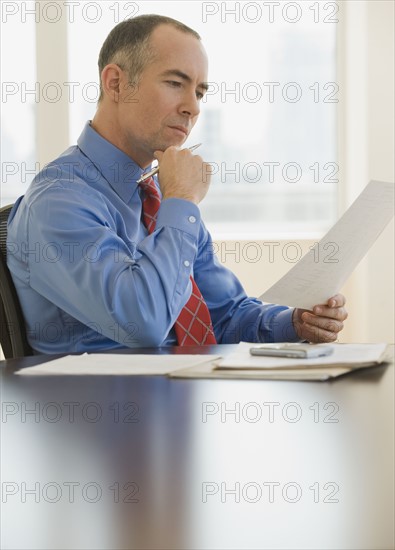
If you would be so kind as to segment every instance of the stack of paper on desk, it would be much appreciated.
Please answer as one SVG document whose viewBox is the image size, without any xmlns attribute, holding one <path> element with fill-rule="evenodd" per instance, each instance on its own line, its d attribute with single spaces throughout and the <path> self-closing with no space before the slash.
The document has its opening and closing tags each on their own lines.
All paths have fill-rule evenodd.
<svg viewBox="0 0 395 550">
<path fill-rule="evenodd" d="M 217 368 L 222 369 L 246 369 L 250 370 L 259 369 L 296 369 L 337 367 L 348 368 L 358 368 L 378 364 L 382 361 L 383 354 L 388 346 L 384 343 L 374 344 L 319 344 L 315 346 L 331 347 L 334 352 L 330 355 L 317 357 L 308 359 L 262 356 L 254 356 L 250 354 L 250 348 L 258 345 L 245 342 L 241 342 L 236 351 L 217 363 Z"/>
<path fill-rule="evenodd" d="M 23 376 L 46 375 L 107 375 L 165 375 L 184 378 L 235 378 L 258 379 L 323 380 L 344 374 L 354 369 L 379 364 L 386 359 L 386 344 L 334 344 L 334 353 L 329 356 L 310 359 L 292 359 L 250 356 L 249 350 L 254 344 L 244 342 L 239 344 L 235 352 L 223 358 L 218 355 L 188 355 L 179 354 L 153 355 L 131 354 L 93 354 L 71 355 L 52 360 L 36 366 L 21 369 L 15 373 Z"/>
<path fill-rule="evenodd" d="M 170 373 L 171 377 L 258 379 L 297 380 L 325 380 L 336 377 L 356 369 L 380 364 L 386 360 L 390 360 L 386 344 L 332 344 L 334 350 L 332 355 L 310 359 L 292 359 L 276 357 L 254 356 L 250 355 L 250 348 L 257 344 L 243 342 L 238 345 L 237 351 L 214 363 L 213 365 L 207 364 L 188 369 Z"/>
<path fill-rule="evenodd" d="M 23 368 L 15 373 L 19 375 L 84 375 L 103 375 L 107 376 L 116 375 L 120 376 L 139 375 L 164 375 L 179 369 L 186 369 L 204 364 L 210 364 L 219 359 L 220 355 L 153 355 L 131 354 L 85 354 L 79 355 L 70 355 L 53 360 L 31 367 Z"/>
</svg>

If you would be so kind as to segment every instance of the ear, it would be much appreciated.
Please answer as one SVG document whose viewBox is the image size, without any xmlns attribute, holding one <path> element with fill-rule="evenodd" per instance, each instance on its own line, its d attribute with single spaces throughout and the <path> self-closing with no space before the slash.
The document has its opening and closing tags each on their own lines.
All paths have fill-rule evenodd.
<svg viewBox="0 0 395 550">
<path fill-rule="evenodd" d="M 107 64 L 104 68 L 101 74 L 101 78 L 103 93 L 106 96 L 113 102 L 118 103 L 120 98 L 120 94 L 122 87 L 122 83 L 125 77 L 125 73 L 118 65 L 114 64 Z"/>
</svg>

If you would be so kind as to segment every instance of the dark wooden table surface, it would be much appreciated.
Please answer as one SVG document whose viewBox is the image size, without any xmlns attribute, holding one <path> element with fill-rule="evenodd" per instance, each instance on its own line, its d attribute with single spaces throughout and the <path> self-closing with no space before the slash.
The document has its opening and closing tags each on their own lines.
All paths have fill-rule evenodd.
<svg viewBox="0 0 395 550">
<path fill-rule="evenodd" d="M 2 401 L 1 437 L 2 481 L 1 547 L 9 549 L 123 548 L 138 549 L 391 549 L 394 545 L 394 364 L 360 371 L 330 382 L 307 382 L 168 379 L 161 376 L 48 376 L 26 377 L 14 375 L 18 369 L 41 362 L 44 358 L 34 357 L 0 362 Z M 226 354 L 232 346 L 216 346 L 203 351 Z M 174 349 L 159 349 L 155 353 L 174 352 Z"/>
</svg>

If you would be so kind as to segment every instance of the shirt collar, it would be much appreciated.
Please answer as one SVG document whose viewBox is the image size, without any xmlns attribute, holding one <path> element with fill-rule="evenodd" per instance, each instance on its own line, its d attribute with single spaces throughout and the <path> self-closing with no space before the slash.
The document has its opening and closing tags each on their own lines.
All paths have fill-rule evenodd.
<svg viewBox="0 0 395 550">
<path fill-rule="evenodd" d="M 145 170 L 141 168 L 127 155 L 111 143 L 97 133 L 91 126 L 91 121 L 88 121 L 85 126 L 77 142 L 79 149 L 86 155 L 125 203 L 129 203 L 138 186 L 136 182 Z"/>
</svg>

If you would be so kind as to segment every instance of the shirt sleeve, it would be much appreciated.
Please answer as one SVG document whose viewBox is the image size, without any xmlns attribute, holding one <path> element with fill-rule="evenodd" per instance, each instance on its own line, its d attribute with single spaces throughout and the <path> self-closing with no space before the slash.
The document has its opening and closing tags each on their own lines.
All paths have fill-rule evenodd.
<svg viewBox="0 0 395 550">
<path fill-rule="evenodd" d="M 211 237 L 202 223 L 199 208 L 191 202 L 181 199 L 168 199 L 163 201 L 159 209 L 155 231 L 150 236 L 145 232 L 138 214 L 132 210 L 126 222 L 116 208 L 99 193 L 68 182 L 55 182 L 35 198 L 24 213 L 27 218 L 26 240 L 21 247 L 22 260 L 26 263 L 28 284 L 38 293 L 67 314 L 111 339 L 121 342 L 126 342 L 133 326 L 134 345 L 144 347 L 158 347 L 165 342 L 182 308 L 188 300 L 191 292 L 190 275 L 193 275 L 209 307 L 218 343 L 232 343 L 244 340 L 255 342 L 294 341 L 296 337 L 291 320 L 292 310 L 285 307 L 262 303 L 255 299 L 247 297 L 238 279 L 227 269 L 220 264 L 214 254 Z M 134 227 L 123 227 L 126 223 Z"/>
<path fill-rule="evenodd" d="M 278 305 L 263 303 L 256 299 L 247 296 L 240 282 L 235 275 L 221 264 L 215 256 L 213 243 L 209 233 L 202 224 L 202 245 L 195 263 L 195 279 L 209 308 L 214 328 L 215 335 L 218 343 L 236 343 L 243 341 L 262 343 L 267 342 L 295 342 L 299 340 L 295 332 L 292 320 L 293 309 Z"/>
<path fill-rule="evenodd" d="M 125 342 L 134 324 L 135 346 L 154 347 L 162 345 L 191 292 L 190 276 L 196 256 L 200 219 L 199 209 L 191 202 L 172 199 L 161 203 L 156 230 L 150 235 L 138 232 L 145 231 L 135 213 L 135 228 L 123 228 L 119 212 L 98 193 L 84 189 L 69 188 L 67 183 L 58 185 L 54 183 L 29 206 L 24 258 L 27 262 L 28 281 L 33 289 L 59 308 L 89 327 L 98 327 L 98 331 L 109 338 Z M 119 235 L 123 232 L 130 234 L 130 239 Z M 193 224 L 188 219 L 197 220 Z"/>
</svg>

